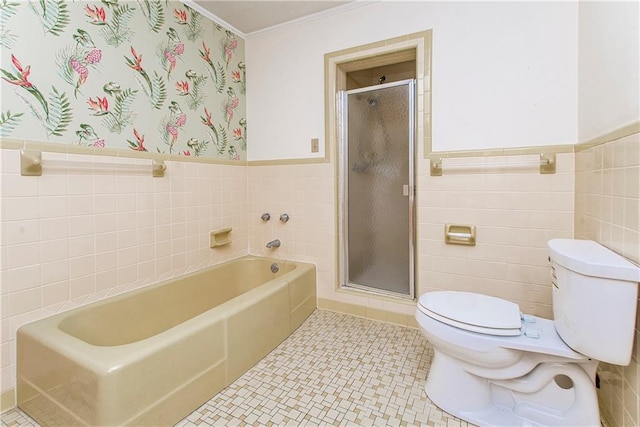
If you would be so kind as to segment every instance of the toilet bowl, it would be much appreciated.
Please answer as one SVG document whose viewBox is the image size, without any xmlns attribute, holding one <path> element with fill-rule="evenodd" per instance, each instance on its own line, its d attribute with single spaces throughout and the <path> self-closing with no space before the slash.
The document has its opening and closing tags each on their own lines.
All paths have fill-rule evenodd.
<svg viewBox="0 0 640 427">
<path fill-rule="evenodd" d="M 443 291 L 424 294 L 420 297 L 416 318 L 420 329 L 435 349 L 425 389 L 430 399 L 443 410 L 478 425 L 544 425 L 548 426 L 587 425 L 597 425 L 599 420 L 596 390 L 593 384 L 597 362 L 571 349 L 558 335 L 551 320 L 530 316 L 522 318 L 518 315 L 519 331 L 517 336 L 496 335 L 485 325 L 483 332 L 478 332 L 478 325 L 470 324 L 471 331 L 434 319 L 424 306 L 433 306 L 431 298 L 447 300 L 454 306 L 457 300 L 468 302 L 470 296 L 480 304 L 489 297 L 482 295 Z M 572 407 L 579 408 L 570 420 L 559 414 L 568 412 Z M 579 395 L 574 391 L 581 390 Z"/>
<path fill-rule="evenodd" d="M 633 342 L 638 285 L 640 269 L 597 243 L 589 241 L 556 238 L 549 243 L 555 321 L 521 314 L 518 305 L 502 299 L 468 292 L 440 291 L 420 295 L 415 316 L 420 329 L 435 350 L 425 388 L 430 399 L 442 409 L 462 419 L 483 426 L 598 426 L 600 422 L 595 382 L 596 369 L 600 360 L 620 364 L 628 364 Z"/>
</svg>

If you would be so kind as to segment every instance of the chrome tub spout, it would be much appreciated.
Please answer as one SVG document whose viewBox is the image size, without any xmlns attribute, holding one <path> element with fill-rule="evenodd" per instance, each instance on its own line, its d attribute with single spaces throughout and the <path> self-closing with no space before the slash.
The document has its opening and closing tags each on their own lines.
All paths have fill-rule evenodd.
<svg viewBox="0 0 640 427">
<path fill-rule="evenodd" d="M 280 240 L 276 239 L 266 244 L 266 247 L 270 249 L 272 248 L 276 248 L 280 247 L 281 243 Z"/>
</svg>

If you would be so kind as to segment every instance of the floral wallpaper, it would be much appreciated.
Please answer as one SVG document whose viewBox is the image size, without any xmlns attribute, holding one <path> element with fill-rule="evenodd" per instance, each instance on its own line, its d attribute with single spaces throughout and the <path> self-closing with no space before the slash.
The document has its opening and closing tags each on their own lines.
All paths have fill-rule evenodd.
<svg viewBox="0 0 640 427">
<path fill-rule="evenodd" d="M 191 156 L 202 156 L 236 160 L 246 160 L 246 76 L 243 40 L 181 2 L 162 0 L 111 0 L 89 1 L 49 0 L 0 0 L 1 99 L 0 110 L 0 136 L 20 139 Z"/>
</svg>

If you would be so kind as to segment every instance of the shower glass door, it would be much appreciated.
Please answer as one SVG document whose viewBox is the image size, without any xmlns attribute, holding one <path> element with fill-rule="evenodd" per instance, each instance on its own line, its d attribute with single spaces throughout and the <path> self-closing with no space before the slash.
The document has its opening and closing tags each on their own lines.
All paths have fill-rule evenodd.
<svg viewBox="0 0 640 427">
<path fill-rule="evenodd" d="M 362 289 L 397 296 L 414 298 L 414 198 L 415 80 L 397 82 L 341 92 L 339 96 L 341 113 L 340 126 L 341 139 L 340 174 L 340 211 L 343 220 L 340 227 L 341 245 L 341 286 Z"/>
</svg>

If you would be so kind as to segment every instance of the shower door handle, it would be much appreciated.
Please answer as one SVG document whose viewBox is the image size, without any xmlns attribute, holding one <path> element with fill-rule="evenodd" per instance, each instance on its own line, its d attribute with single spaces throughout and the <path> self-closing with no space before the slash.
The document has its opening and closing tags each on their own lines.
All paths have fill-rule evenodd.
<svg viewBox="0 0 640 427">
<path fill-rule="evenodd" d="M 409 185 L 403 185 L 403 196 L 409 196 Z"/>
</svg>

